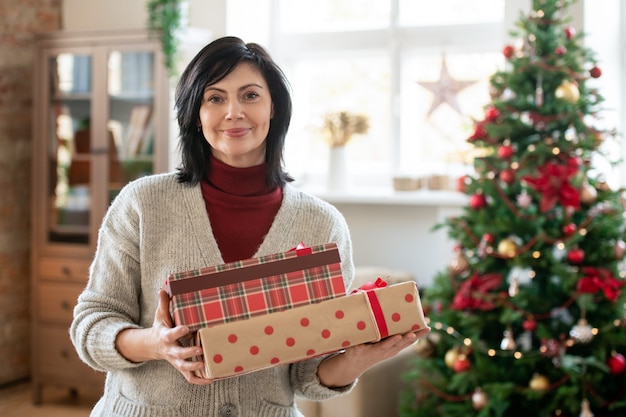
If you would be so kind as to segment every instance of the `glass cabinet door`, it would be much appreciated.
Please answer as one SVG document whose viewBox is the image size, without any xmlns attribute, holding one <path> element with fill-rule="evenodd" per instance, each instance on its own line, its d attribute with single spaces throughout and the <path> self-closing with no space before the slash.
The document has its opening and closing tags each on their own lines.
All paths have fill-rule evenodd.
<svg viewBox="0 0 626 417">
<path fill-rule="evenodd" d="M 108 148 L 109 199 L 111 201 L 124 184 L 130 181 L 153 172 L 153 161 L 155 134 L 153 117 L 154 109 L 155 80 L 154 71 L 154 54 L 149 51 L 126 51 L 114 50 L 109 53 L 108 58 L 107 90 L 109 111 L 109 118 L 107 122 Z"/>
<path fill-rule="evenodd" d="M 48 147 L 46 166 L 48 212 L 46 218 L 46 241 L 51 244 L 94 245 L 97 228 L 107 207 L 126 183 L 162 168 L 155 167 L 156 122 L 154 117 L 156 100 L 157 58 L 154 50 L 128 47 L 122 48 L 101 47 L 84 54 L 77 52 L 51 53 L 47 60 L 49 90 L 47 108 L 49 115 L 45 122 Z"/>
<path fill-rule="evenodd" d="M 49 242 L 89 244 L 90 200 L 90 168 L 91 158 L 89 136 L 92 101 L 92 56 L 68 53 L 62 53 L 49 58 L 48 64 L 50 85 L 50 91 L 48 141 L 48 198 L 49 208 L 47 222 L 48 226 L 48 238 Z"/>
</svg>

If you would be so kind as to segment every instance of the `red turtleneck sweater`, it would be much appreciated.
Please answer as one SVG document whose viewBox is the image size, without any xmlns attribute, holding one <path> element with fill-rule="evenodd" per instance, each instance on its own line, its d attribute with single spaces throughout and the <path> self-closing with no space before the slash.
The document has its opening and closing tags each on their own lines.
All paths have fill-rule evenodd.
<svg viewBox="0 0 626 417">
<path fill-rule="evenodd" d="M 213 232 L 224 261 L 229 262 L 250 258 L 254 255 L 270 228 L 282 201 L 282 191 L 280 187 L 270 188 L 265 183 L 265 164 L 247 168 L 237 168 L 227 165 L 211 156 L 207 180 L 201 182 L 202 192 Z"/>
</svg>

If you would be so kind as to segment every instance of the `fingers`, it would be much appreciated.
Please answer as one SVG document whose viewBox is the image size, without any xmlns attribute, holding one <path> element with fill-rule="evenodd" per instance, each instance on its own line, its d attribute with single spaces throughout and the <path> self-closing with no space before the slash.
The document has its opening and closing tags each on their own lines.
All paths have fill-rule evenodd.
<svg viewBox="0 0 626 417">
<path fill-rule="evenodd" d="M 173 327 L 173 322 L 169 310 L 169 295 L 163 290 L 159 290 L 159 300 L 157 308 L 156 315 L 155 319 L 157 319 L 161 322 L 168 327 Z"/>
<path fill-rule="evenodd" d="M 199 377 L 192 373 L 188 373 L 190 374 L 185 375 L 186 378 L 189 383 L 197 385 L 207 385 L 212 383 L 213 382 L 211 379 L 207 379 Z"/>
<path fill-rule="evenodd" d="M 179 340 L 189 335 L 190 331 L 187 326 L 174 326 L 174 324 L 169 309 L 169 305 L 170 301 L 167 292 L 160 290 L 158 300 L 153 329 L 157 331 L 162 359 L 166 360 L 180 372 L 190 384 L 205 385 L 212 383 L 212 380 L 207 379 L 196 376 L 195 372 L 204 369 L 204 363 L 201 358 L 203 353 L 201 348 L 196 346 L 188 347 L 181 346 Z"/>
<path fill-rule="evenodd" d="M 179 326 L 169 329 L 165 330 L 162 334 L 165 341 L 172 343 L 177 341 L 188 336 L 190 331 L 188 327 L 184 326 Z"/>
</svg>

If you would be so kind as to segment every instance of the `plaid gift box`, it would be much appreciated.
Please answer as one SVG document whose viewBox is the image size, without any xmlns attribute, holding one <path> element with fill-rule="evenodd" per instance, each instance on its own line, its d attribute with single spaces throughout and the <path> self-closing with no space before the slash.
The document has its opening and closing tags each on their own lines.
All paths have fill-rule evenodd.
<svg viewBox="0 0 626 417">
<path fill-rule="evenodd" d="M 337 351 L 353 345 L 378 341 L 388 336 L 413 331 L 421 338 L 431 330 L 426 323 L 416 283 L 411 281 L 389 286 L 372 285 L 346 296 L 249 319 L 200 329 L 197 334 L 195 343 L 202 346 L 205 370 L 198 375 L 210 379 L 222 379 L 276 366 L 290 363 Z"/>
<path fill-rule="evenodd" d="M 345 296 L 345 289 L 340 266 L 340 256 L 335 242 L 327 244 L 307 247 L 301 244 L 290 251 L 243 260 L 170 275 L 166 281 L 165 288 L 171 299 L 171 309 L 174 322 L 178 325 L 186 325 L 193 331 L 218 323 L 225 323 L 249 318 L 254 316 L 276 312 L 306 304 L 314 303 L 340 296 Z"/>
</svg>

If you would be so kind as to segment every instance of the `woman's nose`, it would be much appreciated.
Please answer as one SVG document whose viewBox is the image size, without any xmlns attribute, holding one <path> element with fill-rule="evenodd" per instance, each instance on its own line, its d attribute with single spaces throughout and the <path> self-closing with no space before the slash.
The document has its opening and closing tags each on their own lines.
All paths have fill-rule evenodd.
<svg viewBox="0 0 626 417">
<path fill-rule="evenodd" d="M 238 119 L 243 118 L 243 109 L 240 103 L 233 101 L 231 101 L 228 106 L 226 118 L 229 119 Z"/>
</svg>

